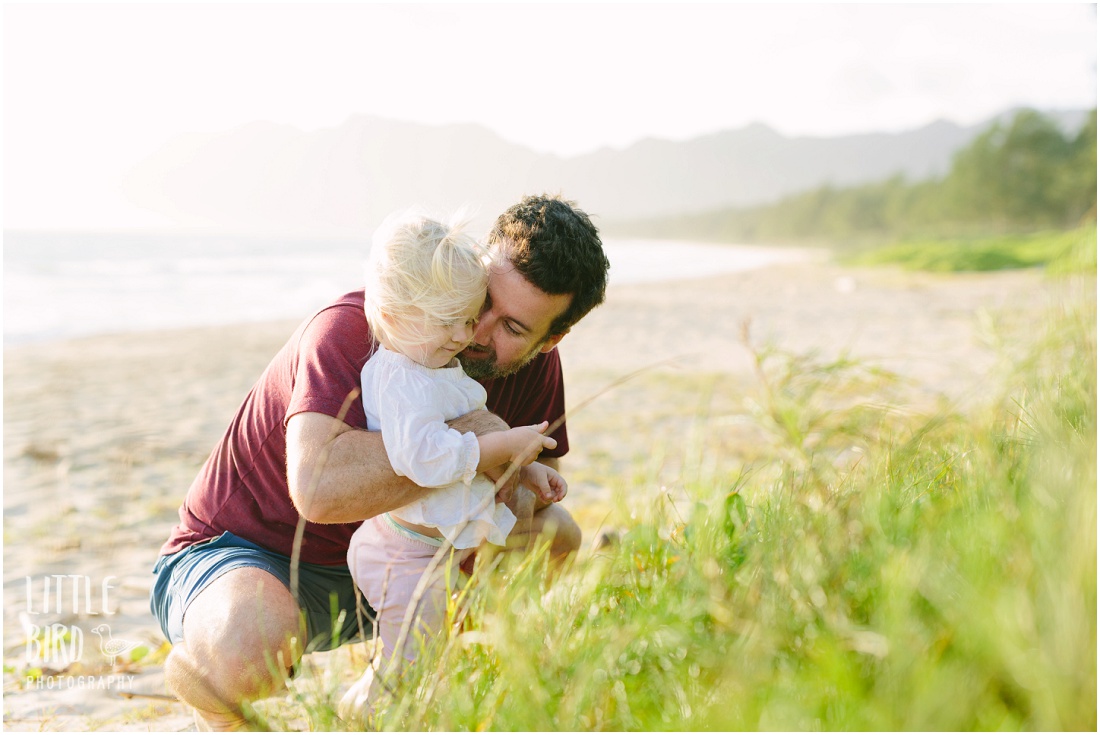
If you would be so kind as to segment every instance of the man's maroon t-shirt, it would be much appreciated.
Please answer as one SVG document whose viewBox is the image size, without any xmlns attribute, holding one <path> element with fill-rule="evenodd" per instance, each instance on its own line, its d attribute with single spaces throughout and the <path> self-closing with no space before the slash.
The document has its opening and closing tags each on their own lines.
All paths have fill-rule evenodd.
<svg viewBox="0 0 1100 735">
<path fill-rule="evenodd" d="M 340 418 L 351 427 L 366 429 L 366 420 L 359 394 L 361 369 L 376 347 L 363 312 L 364 294 L 362 290 L 345 295 L 307 320 L 277 354 L 246 397 L 231 424 L 194 481 L 179 512 L 181 519 L 160 551 L 168 555 L 227 531 L 278 553 L 290 556 L 299 516 L 290 499 L 286 475 L 286 424 L 290 417 L 301 412 L 316 412 Z M 536 424 L 546 419 L 552 423 L 564 414 L 564 389 L 558 350 L 539 354 L 533 362 L 512 376 L 482 382 L 488 394 L 487 408 L 512 426 Z M 306 524 L 300 560 L 323 565 L 344 565 L 350 537 L 359 524 Z M 558 447 L 543 452 L 543 456 L 558 457 L 569 451 L 564 423 L 553 435 Z"/>
</svg>

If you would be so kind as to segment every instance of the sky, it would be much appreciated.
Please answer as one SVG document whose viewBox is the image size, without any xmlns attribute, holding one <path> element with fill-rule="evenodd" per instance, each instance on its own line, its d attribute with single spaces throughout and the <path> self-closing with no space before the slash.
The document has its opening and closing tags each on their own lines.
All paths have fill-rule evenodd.
<svg viewBox="0 0 1100 735">
<path fill-rule="evenodd" d="M 535 150 L 569 157 L 608 146 L 621 148 L 648 137 L 680 140 L 761 121 L 787 135 L 823 136 L 909 129 L 940 119 L 972 125 L 1015 105 L 1061 110 L 1096 106 L 1096 12 L 1088 4 L 810 4 L 380 4 L 98 4 L 5 3 L 3 7 L 3 223 L 5 228 L 146 227 L 164 223 L 123 200 L 118 184 L 127 169 L 181 132 L 222 132 L 261 119 L 309 130 L 338 126 L 353 115 L 373 115 L 430 124 L 475 123 Z"/>
</svg>

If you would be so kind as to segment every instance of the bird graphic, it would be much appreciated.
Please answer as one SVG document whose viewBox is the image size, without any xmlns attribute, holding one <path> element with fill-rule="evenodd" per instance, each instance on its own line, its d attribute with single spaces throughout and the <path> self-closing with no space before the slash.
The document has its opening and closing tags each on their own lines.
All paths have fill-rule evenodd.
<svg viewBox="0 0 1100 735">
<path fill-rule="evenodd" d="M 100 639 L 100 651 L 105 657 L 109 658 L 112 668 L 115 664 L 115 661 L 118 656 L 129 651 L 138 645 L 138 642 L 112 638 L 110 628 L 107 624 L 101 624 L 92 629 L 92 632 L 98 635 Z"/>
</svg>

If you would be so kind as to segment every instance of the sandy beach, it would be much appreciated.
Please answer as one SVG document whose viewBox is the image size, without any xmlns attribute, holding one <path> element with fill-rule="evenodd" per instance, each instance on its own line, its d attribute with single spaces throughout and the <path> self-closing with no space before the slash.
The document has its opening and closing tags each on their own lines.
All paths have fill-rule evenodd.
<svg viewBox="0 0 1100 735">
<path fill-rule="evenodd" d="M 297 323 L 285 322 L 105 336 L 5 349 L 4 359 L 4 728 L 11 730 L 192 730 L 191 714 L 164 689 L 161 661 L 167 650 L 147 604 L 152 566 L 189 484 L 248 389 Z M 701 279 L 612 287 L 607 303 L 583 321 L 561 344 L 567 379 L 572 451 L 562 464 L 572 489 L 565 503 L 579 520 L 589 541 L 596 536 L 613 493 L 628 483 L 629 468 L 657 444 L 680 436 L 701 409 L 735 416 L 744 410 L 739 397 L 753 388 L 752 360 L 741 336 L 747 323 L 751 344 L 830 358 L 843 353 L 902 376 L 897 401 L 917 407 L 946 402 L 961 408 L 988 397 L 1001 368 L 1016 355 L 997 350 L 998 339 L 1014 345 L 1033 333 L 1065 284 L 1031 271 L 945 276 L 801 263 Z M 111 664 L 110 641 L 125 649 Z M 24 678 L 31 667 L 41 670 L 37 682 Z M 47 629 L 54 639 L 48 647 L 40 634 Z M 639 376 L 608 388 L 636 370 Z"/>
</svg>

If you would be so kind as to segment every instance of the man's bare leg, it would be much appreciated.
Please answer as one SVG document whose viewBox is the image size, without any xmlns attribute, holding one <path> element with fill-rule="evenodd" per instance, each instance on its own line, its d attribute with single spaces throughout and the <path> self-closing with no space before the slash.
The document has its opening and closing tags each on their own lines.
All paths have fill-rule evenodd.
<svg viewBox="0 0 1100 735">
<path fill-rule="evenodd" d="M 228 572 L 213 582 L 192 601 L 183 620 L 184 641 L 175 645 L 165 664 L 166 684 L 185 702 L 196 709 L 197 724 L 216 730 L 237 730 L 250 729 L 240 704 L 269 696 L 283 686 L 284 676 L 300 653 L 301 643 L 290 644 L 293 637 L 299 639 L 299 609 L 291 594 L 276 577 L 258 568 L 242 568 Z"/>
<path fill-rule="evenodd" d="M 537 511 L 533 514 L 527 540 L 528 545 L 542 543 L 547 537 L 551 538 L 549 553 L 551 560 L 557 562 L 564 561 L 567 556 L 579 550 L 582 540 L 581 530 L 569 513 L 559 505 L 553 504 Z"/>
</svg>

